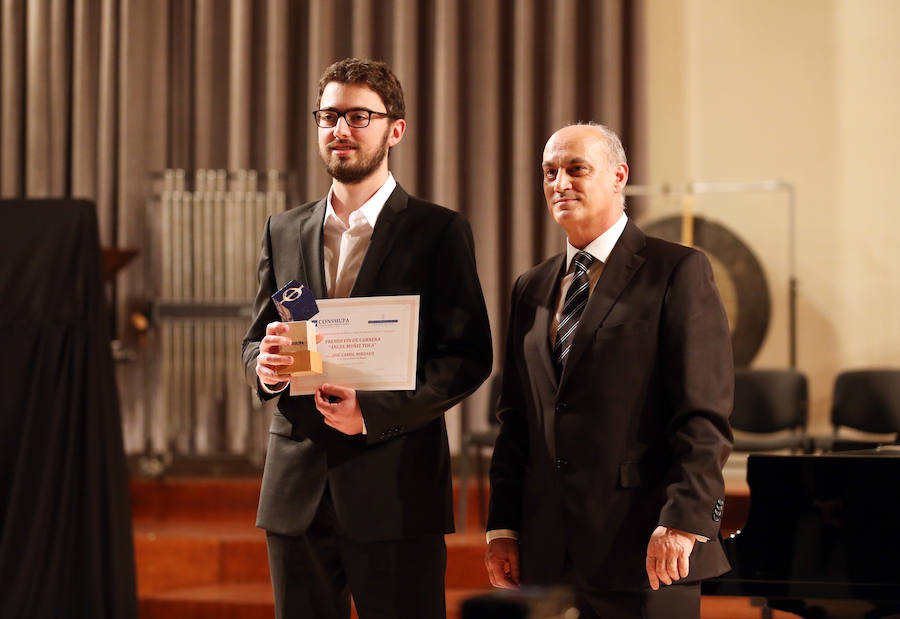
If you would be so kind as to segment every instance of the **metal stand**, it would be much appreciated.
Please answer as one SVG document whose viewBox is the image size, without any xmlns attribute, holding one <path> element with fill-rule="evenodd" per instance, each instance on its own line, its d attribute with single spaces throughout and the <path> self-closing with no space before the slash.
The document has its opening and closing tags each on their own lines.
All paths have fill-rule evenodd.
<svg viewBox="0 0 900 619">
<path fill-rule="evenodd" d="M 790 368 L 797 368 L 797 313 L 796 309 L 798 286 L 796 271 L 796 200 L 794 186 L 784 181 L 776 179 L 747 182 L 691 182 L 682 187 L 674 187 L 668 184 L 658 185 L 631 185 L 625 187 L 625 195 L 637 197 L 681 197 L 683 202 L 682 229 L 682 244 L 693 245 L 693 196 L 703 194 L 747 193 L 768 192 L 783 192 L 787 195 L 788 225 L 788 270 L 789 274 L 788 291 L 788 354 Z"/>
</svg>

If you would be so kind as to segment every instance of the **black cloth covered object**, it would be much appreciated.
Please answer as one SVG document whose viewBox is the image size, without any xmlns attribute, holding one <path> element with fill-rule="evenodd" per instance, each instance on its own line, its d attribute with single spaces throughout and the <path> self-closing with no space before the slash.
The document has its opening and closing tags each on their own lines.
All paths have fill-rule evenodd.
<svg viewBox="0 0 900 619">
<path fill-rule="evenodd" d="M 127 475 L 103 284 L 96 214 L 92 203 L 76 200 L 2 200 L 0 206 L 0 341 L 5 349 L 0 374 L 0 618 L 58 618 L 125 619 L 137 617 L 134 559 Z"/>
</svg>

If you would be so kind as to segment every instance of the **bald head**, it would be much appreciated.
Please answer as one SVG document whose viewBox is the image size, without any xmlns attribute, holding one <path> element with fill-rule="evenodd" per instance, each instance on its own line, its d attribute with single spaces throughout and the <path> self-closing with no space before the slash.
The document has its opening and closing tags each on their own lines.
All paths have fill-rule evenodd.
<svg viewBox="0 0 900 619">
<path fill-rule="evenodd" d="M 556 141 L 568 141 L 579 140 L 591 145 L 591 148 L 598 147 L 603 148 L 603 153 L 611 167 L 618 163 L 627 163 L 627 159 L 621 142 L 617 134 L 605 125 L 593 123 L 567 125 L 554 133 L 550 138 L 545 146 L 545 154 L 547 148 Z"/>
<path fill-rule="evenodd" d="M 566 231 L 571 244 L 581 249 L 618 221 L 624 210 L 623 192 L 628 176 L 628 169 L 621 143 L 615 133 L 601 125 L 569 125 L 554 133 L 545 146 L 542 163 L 544 191 L 549 209 L 554 218 Z"/>
</svg>

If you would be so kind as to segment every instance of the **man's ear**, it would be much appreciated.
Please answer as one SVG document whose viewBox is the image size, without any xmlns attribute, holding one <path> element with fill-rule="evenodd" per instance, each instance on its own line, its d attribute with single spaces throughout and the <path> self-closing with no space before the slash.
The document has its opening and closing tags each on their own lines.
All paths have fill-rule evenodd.
<svg viewBox="0 0 900 619">
<path fill-rule="evenodd" d="M 394 120 L 390 129 L 390 133 L 387 144 L 390 148 L 400 142 L 405 132 L 406 124 L 405 119 L 398 119 Z"/>
<path fill-rule="evenodd" d="M 615 186 L 617 191 L 619 192 L 623 191 L 627 182 L 629 173 L 629 169 L 627 164 L 623 162 L 616 164 L 615 171 Z"/>
</svg>

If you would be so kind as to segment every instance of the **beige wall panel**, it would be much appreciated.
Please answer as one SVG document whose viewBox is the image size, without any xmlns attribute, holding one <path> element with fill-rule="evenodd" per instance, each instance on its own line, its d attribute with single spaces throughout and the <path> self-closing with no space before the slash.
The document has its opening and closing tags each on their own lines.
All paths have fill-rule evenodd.
<svg viewBox="0 0 900 619">
<path fill-rule="evenodd" d="M 648 176 L 651 182 L 733 181 L 781 178 L 795 185 L 797 193 L 798 365 L 810 377 L 813 431 L 827 430 L 833 378 L 842 368 L 872 365 L 900 365 L 900 324 L 894 316 L 900 296 L 900 246 L 895 205 L 900 188 L 894 168 L 900 155 L 900 79 L 894 66 L 900 47 L 891 29 L 900 19 L 900 5 L 889 0 L 859 3 L 850 0 L 742 1 L 683 0 L 650 3 L 643 22 L 647 35 Z M 788 241 L 786 197 L 777 194 L 697 198 L 696 211 L 730 227 L 758 255 L 768 278 L 773 298 L 772 326 L 755 365 L 784 366 L 787 362 L 787 315 Z M 675 212 L 679 204 L 662 204 L 657 210 Z"/>
<path fill-rule="evenodd" d="M 837 3 L 834 24 L 837 31 L 836 52 L 837 158 L 837 190 L 839 238 L 837 275 L 841 289 L 842 310 L 839 331 L 843 366 L 900 366 L 900 321 L 897 317 L 900 300 L 900 176 L 896 168 L 900 159 L 900 72 L 897 68 L 900 46 L 896 31 L 900 18 L 900 3 L 890 0 L 873 0 L 865 2 L 843 0 Z"/>
</svg>

